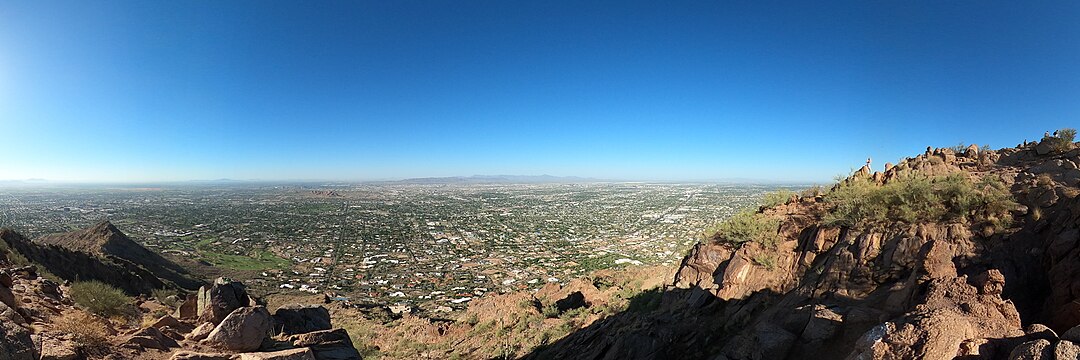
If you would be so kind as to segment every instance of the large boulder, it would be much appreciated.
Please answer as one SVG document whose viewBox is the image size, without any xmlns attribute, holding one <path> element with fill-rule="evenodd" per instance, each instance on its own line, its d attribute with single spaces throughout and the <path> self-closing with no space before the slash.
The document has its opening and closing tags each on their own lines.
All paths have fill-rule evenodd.
<svg viewBox="0 0 1080 360">
<path fill-rule="evenodd" d="M 269 335 L 272 329 L 273 320 L 268 311 L 261 306 L 245 307 L 235 310 L 223 319 L 205 340 L 208 345 L 227 350 L 240 352 L 256 350 Z"/>
<path fill-rule="evenodd" d="M 273 316 L 275 323 L 275 332 L 279 334 L 291 335 L 323 330 L 328 330 L 332 328 L 329 311 L 325 307 L 318 305 L 306 305 L 295 304 L 283 306 L 276 310 Z"/>
<path fill-rule="evenodd" d="M 214 324 L 218 324 L 228 315 L 238 308 L 256 305 L 253 304 L 244 287 L 241 283 L 232 281 L 224 278 L 218 278 L 212 285 L 200 287 L 197 297 L 197 317 L 199 322 L 210 322 Z M 180 314 L 182 319 L 184 314 Z"/>
<path fill-rule="evenodd" d="M 310 347 L 314 353 L 316 360 L 357 360 L 361 359 L 360 355 L 355 348 L 346 330 L 342 329 L 337 329 L 333 330 L 326 330 L 294 335 L 288 339 L 297 347 Z"/>
</svg>

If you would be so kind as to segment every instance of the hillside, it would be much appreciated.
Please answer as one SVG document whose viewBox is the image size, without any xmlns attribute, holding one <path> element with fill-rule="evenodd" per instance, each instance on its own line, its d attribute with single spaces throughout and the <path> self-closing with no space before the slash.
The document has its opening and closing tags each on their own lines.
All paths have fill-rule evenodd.
<svg viewBox="0 0 1080 360">
<path fill-rule="evenodd" d="M 244 284 L 221 278 L 190 293 L 177 284 L 199 284 L 176 266 L 132 241 L 111 224 L 104 222 L 85 230 L 43 237 L 33 244 L 12 229 L 0 228 L 0 308 L 0 360 L 157 359 L 190 360 L 281 359 L 316 360 L 351 360 L 360 358 L 348 332 L 332 325 L 337 321 L 323 305 L 293 303 L 267 308 L 264 301 L 249 294 Z M 140 296 L 129 297 L 124 291 Z"/>
<path fill-rule="evenodd" d="M 198 289 L 203 283 L 192 276 L 182 267 L 145 248 L 132 240 L 107 220 L 88 228 L 67 233 L 47 235 L 31 241 L 9 229 L 0 229 L 0 236 L 7 246 L 16 250 L 30 261 L 65 280 L 98 280 L 120 288 L 131 294 L 149 294 L 153 289 L 172 288 L 191 290 Z"/>
<path fill-rule="evenodd" d="M 659 305 L 652 311 L 611 315 L 530 354 L 527 358 L 636 359 L 680 358 L 685 359 L 1075 359 L 1080 350 L 1080 304 L 1080 197 L 1080 152 L 1070 140 L 1048 138 L 1043 141 L 995 151 L 972 146 L 964 149 L 931 149 L 874 173 L 866 166 L 830 189 L 814 189 L 743 215 L 722 226 L 713 238 L 694 247 L 683 261 Z"/>
</svg>

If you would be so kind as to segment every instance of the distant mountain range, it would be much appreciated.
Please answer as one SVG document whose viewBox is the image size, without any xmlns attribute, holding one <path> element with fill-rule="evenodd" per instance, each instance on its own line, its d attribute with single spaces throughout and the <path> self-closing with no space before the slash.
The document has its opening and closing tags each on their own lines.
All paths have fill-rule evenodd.
<svg viewBox="0 0 1080 360">
<path fill-rule="evenodd" d="M 437 177 L 413 178 L 395 181 L 392 183 L 421 184 L 483 184 L 488 183 L 511 184 L 554 183 L 582 183 L 603 182 L 612 181 L 602 179 L 571 176 L 567 177 L 547 175 L 474 175 L 472 176 Z"/>
</svg>

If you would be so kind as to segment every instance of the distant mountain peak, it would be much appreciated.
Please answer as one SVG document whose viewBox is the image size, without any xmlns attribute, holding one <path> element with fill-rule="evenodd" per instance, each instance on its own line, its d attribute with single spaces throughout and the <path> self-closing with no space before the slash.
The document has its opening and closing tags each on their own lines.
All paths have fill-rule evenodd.
<svg viewBox="0 0 1080 360">
<path fill-rule="evenodd" d="M 426 184 L 481 184 L 490 183 L 513 184 L 546 183 L 578 183 L 599 182 L 606 181 L 600 179 L 571 176 L 555 176 L 546 174 L 540 175 L 478 175 L 467 176 L 433 177 L 404 179 L 396 182 L 401 183 Z"/>
</svg>

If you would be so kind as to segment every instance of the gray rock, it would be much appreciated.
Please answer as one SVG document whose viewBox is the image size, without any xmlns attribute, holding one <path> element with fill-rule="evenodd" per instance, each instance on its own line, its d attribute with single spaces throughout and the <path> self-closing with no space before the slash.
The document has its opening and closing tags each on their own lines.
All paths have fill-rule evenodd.
<svg viewBox="0 0 1080 360">
<path fill-rule="evenodd" d="M 332 328 L 330 315 L 328 311 L 325 307 L 318 305 L 306 305 L 295 304 L 283 306 L 276 310 L 273 316 L 275 323 L 275 332 L 279 334 L 289 335 L 305 333 L 314 331 L 329 330 Z"/>
<path fill-rule="evenodd" d="M 1050 153 L 1053 151 L 1053 147 L 1046 141 L 1042 141 L 1036 145 L 1035 150 L 1038 155 L 1045 155 Z"/>
<path fill-rule="evenodd" d="M 236 309 L 253 305 L 243 285 L 238 282 L 234 282 L 224 278 L 217 278 L 214 283 L 208 287 L 204 286 L 200 288 L 197 297 L 197 316 L 200 321 L 210 322 L 216 324 L 220 323 L 224 318 Z M 182 319 L 184 314 L 180 314 Z"/>
<path fill-rule="evenodd" d="M 1065 340 L 1076 343 L 1080 343 L 1080 326 L 1076 326 L 1066 331 L 1061 335 L 1060 334 L 1060 339 Z"/>
<path fill-rule="evenodd" d="M 336 329 L 334 330 L 327 330 L 295 335 L 291 336 L 289 340 L 297 347 L 310 347 L 314 353 L 316 360 L 344 360 L 361 359 L 360 355 L 355 349 L 351 340 L 346 330 L 342 329 Z"/>
<path fill-rule="evenodd" d="M 272 318 L 268 311 L 262 306 L 238 308 L 222 320 L 204 341 L 211 346 L 232 351 L 243 352 L 257 350 L 272 330 Z"/>
</svg>

